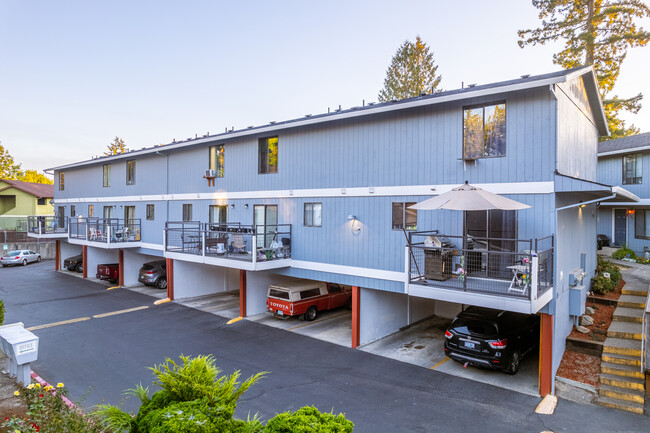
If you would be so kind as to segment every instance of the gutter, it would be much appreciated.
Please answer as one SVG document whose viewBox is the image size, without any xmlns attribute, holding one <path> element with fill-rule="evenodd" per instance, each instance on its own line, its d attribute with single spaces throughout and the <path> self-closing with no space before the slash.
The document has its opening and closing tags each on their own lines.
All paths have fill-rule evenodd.
<svg viewBox="0 0 650 433">
<path fill-rule="evenodd" d="M 606 197 L 596 199 L 584 202 L 581 202 L 574 204 L 558 208 L 555 209 L 556 213 L 561 210 L 564 210 L 581 206 L 585 205 L 599 202 L 615 198 L 617 195 L 615 192 L 613 195 Z M 556 219 L 556 223 L 557 225 L 557 221 Z"/>
</svg>

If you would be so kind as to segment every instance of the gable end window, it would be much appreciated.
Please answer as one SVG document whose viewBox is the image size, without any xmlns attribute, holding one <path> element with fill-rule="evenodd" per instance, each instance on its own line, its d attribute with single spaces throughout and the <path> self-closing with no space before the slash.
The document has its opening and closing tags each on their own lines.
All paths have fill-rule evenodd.
<svg viewBox="0 0 650 433">
<path fill-rule="evenodd" d="M 481 158 L 500 157 L 506 156 L 506 102 L 496 103 L 496 104 L 465 107 L 463 115 L 463 159 L 469 160 L 473 160 Z"/>
<path fill-rule="evenodd" d="M 638 154 L 628 155 L 623 157 L 622 176 L 622 184 L 642 184 L 642 155 Z"/>
<path fill-rule="evenodd" d="M 263 138 L 259 139 L 258 164 L 258 173 L 263 174 L 278 173 L 278 137 L 270 137 L 268 138 Z"/>
<path fill-rule="evenodd" d="M 111 165 L 109 164 L 104 164 L 103 167 L 103 187 L 110 187 L 111 169 Z"/>
<path fill-rule="evenodd" d="M 409 209 L 409 207 L 416 204 L 416 202 L 394 202 L 392 205 L 392 230 L 400 230 L 404 229 L 409 230 L 417 230 L 417 211 L 414 209 Z"/>
<path fill-rule="evenodd" d="M 322 203 L 304 203 L 304 226 L 309 227 L 322 227 Z"/>
<path fill-rule="evenodd" d="M 59 172 L 59 186 L 58 184 L 59 190 L 64 190 L 64 172 Z"/>
<path fill-rule="evenodd" d="M 220 178 L 224 177 L 224 145 L 215 145 L 209 147 L 209 169 L 213 170 L 214 176 Z"/>
<path fill-rule="evenodd" d="M 37 201 L 37 205 L 41 206 L 46 205 L 46 199 L 44 198 L 38 198 Z"/>
<path fill-rule="evenodd" d="M 126 185 L 134 185 L 135 183 L 135 171 L 136 161 L 134 160 L 130 160 L 126 162 Z"/>
</svg>

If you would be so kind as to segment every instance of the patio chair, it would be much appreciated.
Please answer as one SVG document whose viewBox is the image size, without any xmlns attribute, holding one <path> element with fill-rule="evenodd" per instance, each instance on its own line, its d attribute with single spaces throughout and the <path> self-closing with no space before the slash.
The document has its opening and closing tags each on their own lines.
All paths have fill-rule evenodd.
<svg viewBox="0 0 650 433">
<path fill-rule="evenodd" d="M 90 227 L 89 230 L 90 236 L 89 234 L 89 239 L 92 240 L 96 240 L 97 238 L 97 229 Z"/>
<path fill-rule="evenodd" d="M 242 234 L 237 233 L 231 235 L 231 245 L 230 245 L 233 253 L 236 253 L 243 254 L 247 253 L 247 246 L 246 242 L 243 238 Z"/>
</svg>

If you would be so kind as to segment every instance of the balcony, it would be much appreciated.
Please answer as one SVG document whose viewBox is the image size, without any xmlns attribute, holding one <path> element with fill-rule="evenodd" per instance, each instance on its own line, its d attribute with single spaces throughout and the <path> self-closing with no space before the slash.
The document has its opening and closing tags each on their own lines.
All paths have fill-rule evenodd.
<svg viewBox="0 0 650 433">
<path fill-rule="evenodd" d="M 464 244 L 463 237 L 443 235 L 433 231 L 411 233 L 409 244 L 406 248 L 407 280 L 408 293 L 415 296 L 524 313 L 536 313 L 552 299 L 553 276 L 554 240 L 552 236 L 531 240 L 468 237 Z"/>
<path fill-rule="evenodd" d="M 48 239 L 66 238 L 68 235 L 67 218 L 52 215 L 48 216 L 27 216 L 27 236 L 42 239 Z"/>
<path fill-rule="evenodd" d="M 121 248 L 137 248 L 141 247 L 141 219 L 95 218 L 90 218 L 70 218 L 68 222 L 68 239 L 70 243 L 93 246 L 106 249 Z"/>
<path fill-rule="evenodd" d="M 165 230 L 165 256 L 169 258 L 245 270 L 261 270 L 281 268 L 291 266 L 291 224 L 265 225 L 243 225 L 239 223 L 203 223 L 195 221 L 193 222 L 167 222 Z"/>
</svg>

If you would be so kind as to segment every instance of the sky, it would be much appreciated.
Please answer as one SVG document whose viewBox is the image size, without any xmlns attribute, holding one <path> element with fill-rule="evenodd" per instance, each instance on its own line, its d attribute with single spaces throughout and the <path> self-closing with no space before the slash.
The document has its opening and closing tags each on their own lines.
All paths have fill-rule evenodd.
<svg viewBox="0 0 650 433">
<path fill-rule="evenodd" d="M 517 30 L 539 27 L 538 13 L 529 1 L 517 0 L 447 2 L 437 1 L 331 1 L 325 2 L 289 1 L 148 1 L 0 0 L 0 142 L 24 169 L 44 169 L 101 155 L 117 135 L 133 150 L 201 135 L 223 132 L 226 127 L 237 129 L 326 112 L 341 105 L 343 109 L 376 100 L 392 57 L 403 42 L 419 36 L 431 47 L 445 90 L 460 88 L 462 83 L 487 83 L 560 70 L 551 60 L 561 45 L 517 47 Z M 622 117 L 645 132 L 650 131 L 650 46 L 629 50 L 614 92 L 622 97 L 645 93 L 645 107 L 636 115 L 629 114 Z M 650 29 L 650 19 L 641 24 Z"/>
</svg>

